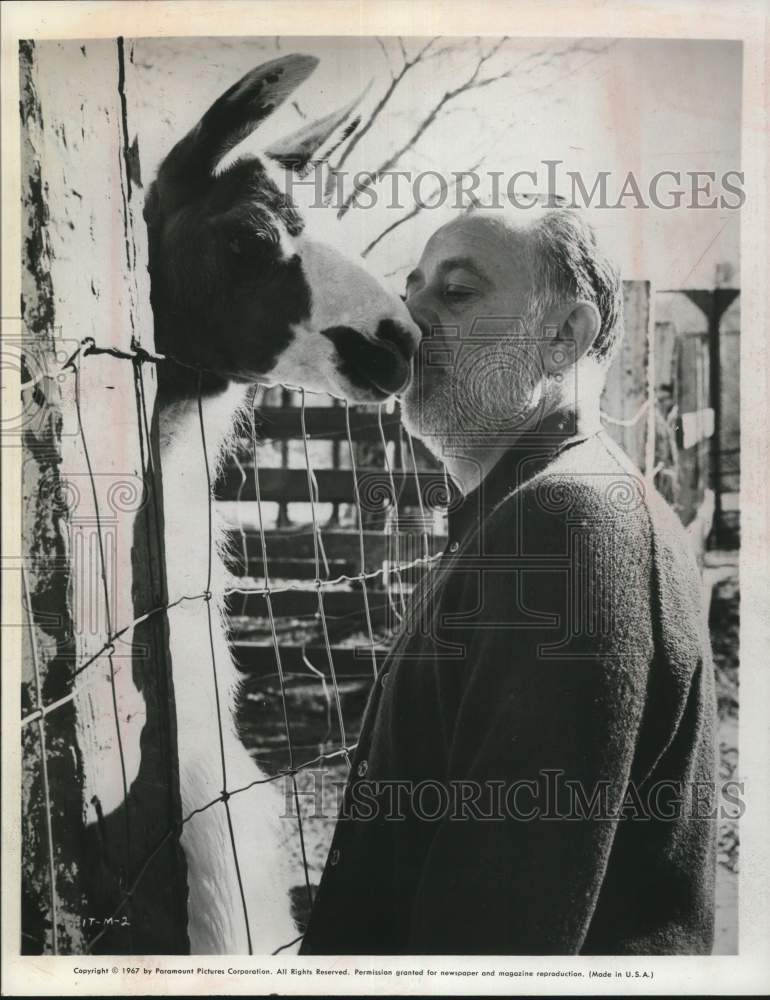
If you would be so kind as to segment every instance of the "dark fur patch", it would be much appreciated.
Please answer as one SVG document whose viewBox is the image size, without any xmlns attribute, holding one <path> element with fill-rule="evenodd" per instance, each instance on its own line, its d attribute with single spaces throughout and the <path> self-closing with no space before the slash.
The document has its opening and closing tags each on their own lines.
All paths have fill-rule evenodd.
<svg viewBox="0 0 770 1000">
<path fill-rule="evenodd" d="M 337 370 L 354 385 L 367 389 L 375 388 L 387 396 L 401 389 L 409 377 L 409 364 L 407 358 L 398 347 L 394 346 L 392 340 L 386 339 L 379 343 L 368 339 L 351 327 L 343 326 L 335 326 L 320 331 L 336 346 L 338 355 Z"/>
<path fill-rule="evenodd" d="M 188 365 L 204 369 L 204 389 L 208 392 L 222 391 L 230 380 L 243 380 L 270 372 L 293 338 L 292 326 L 310 317 L 311 293 L 298 256 L 284 257 L 280 245 L 281 229 L 294 236 L 302 232 L 303 221 L 288 197 L 270 180 L 259 160 L 239 161 L 219 177 L 212 178 L 204 195 L 166 216 L 156 191 L 149 196 L 150 268 L 158 350 Z M 192 380 L 197 387 L 197 373 L 175 365 L 176 371 L 164 373 L 163 387 L 175 396 L 189 393 Z"/>
</svg>

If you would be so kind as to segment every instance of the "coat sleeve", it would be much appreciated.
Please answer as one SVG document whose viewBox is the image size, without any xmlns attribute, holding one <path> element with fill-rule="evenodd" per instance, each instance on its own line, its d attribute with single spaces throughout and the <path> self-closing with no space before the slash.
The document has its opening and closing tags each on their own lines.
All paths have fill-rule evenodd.
<svg viewBox="0 0 770 1000">
<path fill-rule="evenodd" d="M 476 627 L 465 631 L 471 638 L 463 665 L 463 692 L 454 729 L 447 770 L 451 809 L 438 823 L 423 865 L 411 912 L 410 951 L 414 953 L 573 954 L 580 950 L 600 891 L 622 807 L 636 808 L 627 790 L 646 702 L 652 646 L 647 569 L 642 551 L 620 551 L 612 532 L 598 531 L 599 544 L 570 549 L 569 571 L 489 573 Z"/>
</svg>

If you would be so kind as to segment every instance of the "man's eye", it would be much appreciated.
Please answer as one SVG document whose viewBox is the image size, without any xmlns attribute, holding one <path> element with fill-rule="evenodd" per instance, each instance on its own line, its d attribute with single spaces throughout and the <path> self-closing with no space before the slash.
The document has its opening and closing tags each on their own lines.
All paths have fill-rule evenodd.
<svg viewBox="0 0 770 1000">
<path fill-rule="evenodd" d="M 476 294 L 476 289 L 470 286 L 456 283 L 448 283 L 445 287 L 445 297 L 453 301 L 460 301 L 471 297 Z"/>
</svg>

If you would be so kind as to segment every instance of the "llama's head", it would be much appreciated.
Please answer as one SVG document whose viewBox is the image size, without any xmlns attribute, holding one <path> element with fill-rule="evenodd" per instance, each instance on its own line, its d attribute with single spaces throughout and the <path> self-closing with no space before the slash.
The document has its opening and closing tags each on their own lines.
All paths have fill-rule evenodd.
<svg viewBox="0 0 770 1000">
<path fill-rule="evenodd" d="M 356 402 L 381 400 L 402 389 L 409 379 L 410 365 L 420 334 L 399 298 L 387 292 L 359 261 L 354 262 L 329 245 L 311 238 L 295 205 L 275 179 L 275 168 L 301 170 L 344 123 L 352 106 L 305 127 L 255 157 L 244 158 L 216 172 L 225 155 L 259 126 L 316 67 L 316 58 L 294 54 L 258 66 L 225 92 L 163 160 L 144 209 L 150 236 L 150 264 L 157 347 L 179 360 L 229 380 L 286 383 L 342 396 Z"/>
</svg>

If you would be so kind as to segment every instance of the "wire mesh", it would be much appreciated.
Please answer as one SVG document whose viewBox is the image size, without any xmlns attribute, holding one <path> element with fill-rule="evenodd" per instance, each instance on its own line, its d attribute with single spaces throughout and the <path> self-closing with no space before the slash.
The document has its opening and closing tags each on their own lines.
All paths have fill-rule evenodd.
<svg viewBox="0 0 770 1000">
<path fill-rule="evenodd" d="M 77 428 L 93 496 L 107 637 L 95 653 L 73 667 L 70 678 L 72 689 L 65 695 L 45 704 L 35 651 L 34 619 L 25 577 L 25 601 L 31 640 L 37 705 L 21 718 L 21 727 L 37 722 L 40 743 L 53 929 L 52 950 L 57 951 L 56 864 L 52 829 L 52 792 L 46 759 L 45 723 L 49 715 L 80 696 L 89 685 L 101 679 L 92 668 L 105 657 L 108 665 L 124 801 L 129 797 L 113 658 L 116 642 L 139 625 L 184 603 L 199 602 L 206 608 L 222 787 L 219 795 L 191 810 L 169 828 L 138 866 L 132 877 L 129 874 L 121 887 L 121 897 L 99 931 L 86 941 L 85 952 L 92 952 L 114 921 L 131 906 L 132 897 L 167 843 L 180 836 L 185 826 L 208 809 L 224 808 L 249 953 L 252 953 L 251 923 L 244 889 L 236 832 L 230 811 L 230 800 L 256 786 L 285 778 L 290 779 L 297 821 L 307 903 L 312 906 L 313 896 L 296 775 L 318 765 L 328 765 L 331 761 L 342 760 L 348 769 L 356 745 L 349 743 L 324 602 L 324 591 L 339 584 L 360 585 L 373 680 L 379 670 L 367 584 L 376 580 L 386 585 L 390 602 L 392 577 L 395 577 L 401 620 L 405 603 L 402 570 L 432 565 L 441 553 L 431 555 L 414 449 L 409 439 L 409 448 L 423 525 L 423 555 L 403 564 L 388 562 L 374 570 L 367 570 L 362 508 L 348 405 L 345 403 L 345 434 L 350 458 L 360 571 L 331 577 L 318 516 L 319 494 L 309 448 L 304 390 L 300 390 L 301 424 L 313 537 L 313 581 L 340 738 L 331 748 L 324 745 L 319 754 L 298 763 L 287 698 L 286 682 L 273 604 L 274 594 L 306 588 L 301 581 L 285 581 L 275 586 L 270 574 L 259 473 L 259 446 L 252 404 L 249 433 L 263 576 L 262 586 L 225 586 L 225 595 L 259 593 L 265 601 L 278 682 L 289 766 L 239 787 L 229 787 L 224 728 L 211 605 L 212 604 L 212 564 L 215 550 L 212 465 L 206 439 L 202 391 L 204 369 L 194 368 L 198 375 L 197 399 L 202 458 L 208 492 L 206 575 L 199 593 L 168 596 L 169 600 L 116 627 L 107 583 L 107 566 L 94 473 L 82 417 L 81 366 L 85 358 L 104 354 L 133 363 L 139 403 L 140 440 L 142 440 L 147 466 L 154 474 L 141 366 L 150 363 L 192 366 L 135 346 L 131 351 L 97 345 L 87 337 L 63 366 L 62 371 L 72 371 Z M 390 530 L 398 531 L 398 497 L 382 422 L 382 412 L 377 417 L 391 497 Z M 126 873 L 134 873 L 129 811 L 126 809 Z M 303 649 L 303 660 L 310 671 L 321 679 L 328 698 L 325 674 L 311 663 Z M 303 935 L 280 945 L 275 954 L 295 945 Z M 246 469 L 236 462 L 242 476 L 238 496 L 246 483 Z M 241 549 L 247 563 L 244 533 L 241 531 Z"/>
<path fill-rule="evenodd" d="M 113 662 L 116 642 L 136 627 L 185 603 L 202 603 L 206 611 L 222 780 L 220 795 L 193 808 L 168 830 L 137 867 L 133 868 L 130 821 L 126 811 L 126 881 L 111 916 L 86 943 L 86 951 L 93 951 L 115 918 L 130 907 L 132 896 L 167 843 L 179 837 L 187 824 L 210 809 L 221 808 L 225 811 L 234 871 L 239 892 L 248 949 L 252 952 L 251 922 L 242 880 L 237 838 L 230 811 L 230 800 L 256 786 L 288 778 L 295 808 L 304 886 L 309 907 L 314 901 L 297 777 L 301 772 L 339 760 L 349 769 L 355 743 L 349 742 L 324 597 L 334 587 L 344 585 L 360 587 L 371 679 L 378 677 L 377 647 L 369 597 L 369 585 L 376 581 L 383 585 L 396 622 L 402 622 L 406 604 L 403 574 L 414 569 L 429 567 L 441 558 L 441 553 L 432 554 L 414 445 L 411 436 L 403 429 L 407 449 L 401 448 L 401 472 L 414 475 L 420 520 L 421 554 L 413 559 L 387 559 L 376 569 L 367 568 L 363 512 L 349 404 L 344 402 L 344 421 L 349 457 L 358 546 L 358 571 L 332 574 L 320 525 L 318 483 L 311 458 L 307 428 L 305 391 L 289 385 L 285 390 L 299 392 L 302 440 L 312 525 L 314 581 L 317 613 L 330 680 L 302 647 L 302 660 L 310 674 L 320 681 L 329 712 L 329 728 L 318 753 L 303 761 L 298 760 L 287 695 L 287 673 L 284 667 L 274 605 L 276 595 L 308 589 L 303 581 L 284 579 L 278 584 L 271 574 L 260 482 L 260 448 L 255 421 L 256 391 L 249 407 L 249 441 L 262 569 L 261 582 L 228 582 L 222 596 L 239 596 L 241 612 L 246 613 L 248 595 L 257 594 L 264 598 L 269 628 L 269 640 L 275 660 L 288 765 L 239 787 L 229 787 L 212 613 L 212 563 L 214 558 L 213 485 L 203 414 L 202 369 L 135 347 L 130 351 L 98 346 L 92 338 L 86 338 L 62 368 L 74 376 L 74 398 L 78 429 L 95 509 L 100 573 L 107 628 L 105 642 L 71 670 L 69 693 L 45 703 L 37 656 L 34 615 L 25 574 L 23 584 L 37 705 L 20 719 L 22 727 L 37 723 L 40 750 L 52 927 L 51 950 L 59 951 L 52 795 L 46 749 L 46 719 L 102 678 L 93 669 L 103 658 L 107 659 L 124 800 L 129 795 Z M 143 446 L 143 460 L 151 475 L 155 475 L 142 371 L 145 364 L 174 364 L 197 372 L 200 438 L 208 492 L 207 571 L 199 593 L 173 595 L 122 626 L 115 621 L 107 583 L 107 563 L 95 481 L 82 416 L 81 367 L 85 358 L 103 354 L 128 361 L 133 365 L 139 403 L 140 440 Z M 401 524 L 393 467 L 380 407 L 377 413 L 378 432 L 390 492 L 387 529 L 397 541 Z M 653 405 L 648 398 L 631 418 L 623 420 L 601 414 L 606 423 L 628 428 L 646 418 L 650 422 Z M 240 477 L 235 499 L 239 501 L 248 481 L 247 466 L 237 458 L 233 461 Z M 241 557 L 248 568 L 246 535 L 239 525 Z M 332 706 L 336 715 L 339 740 L 331 741 Z M 274 955 L 298 943 L 302 935 L 276 947 Z M 447 503 L 450 495 L 446 468 L 442 469 Z M 34 380 L 21 388 L 33 388 Z"/>
</svg>

